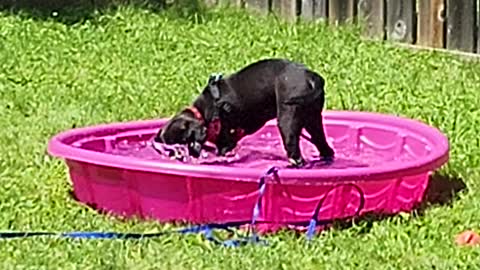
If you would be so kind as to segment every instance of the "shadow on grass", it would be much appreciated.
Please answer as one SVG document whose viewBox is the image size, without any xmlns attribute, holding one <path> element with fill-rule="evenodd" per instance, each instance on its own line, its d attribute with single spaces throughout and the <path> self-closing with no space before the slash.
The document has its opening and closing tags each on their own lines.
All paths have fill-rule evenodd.
<svg viewBox="0 0 480 270">
<path fill-rule="evenodd" d="M 207 9 L 201 0 L 0 0 L 0 12 L 38 21 L 53 21 L 69 25 L 78 24 L 90 20 L 94 20 L 100 15 L 114 11 L 122 7 L 130 7 L 149 10 L 155 12 L 159 12 L 168 10 L 171 11 L 168 15 L 172 15 L 172 19 L 191 19 L 195 16 L 198 20 L 198 17 L 203 18 L 207 15 Z"/>
<path fill-rule="evenodd" d="M 466 185 L 462 179 L 458 177 L 453 177 L 437 174 L 430 176 L 429 182 L 421 203 L 415 207 L 410 213 L 414 217 L 420 217 L 424 215 L 425 211 L 429 208 L 439 206 L 450 206 L 453 200 L 458 198 L 458 193 L 466 189 Z M 334 229 L 339 230 L 351 228 L 355 224 L 359 225 L 360 229 L 359 233 L 368 233 L 375 222 L 392 219 L 399 216 L 399 214 L 389 214 L 367 213 L 359 217 L 346 221 L 335 221 L 330 229 Z"/>
</svg>

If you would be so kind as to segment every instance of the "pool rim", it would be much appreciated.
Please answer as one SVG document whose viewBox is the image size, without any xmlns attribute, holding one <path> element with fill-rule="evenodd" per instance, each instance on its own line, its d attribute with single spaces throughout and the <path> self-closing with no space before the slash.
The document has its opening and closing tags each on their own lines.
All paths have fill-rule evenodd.
<svg viewBox="0 0 480 270">
<path fill-rule="evenodd" d="M 338 120 L 371 123 L 390 126 L 400 129 L 404 129 L 426 138 L 435 146 L 430 154 L 419 159 L 411 161 L 387 163 L 381 167 L 377 166 L 373 167 L 341 169 L 291 169 L 283 168 L 278 173 L 282 181 L 307 182 L 311 184 L 322 184 L 319 182 L 365 181 L 380 180 L 420 174 L 436 170 L 448 162 L 450 149 L 448 138 L 436 128 L 417 120 L 395 115 L 374 112 L 325 110 L 323 116 L 325 122 Z M 160 125 L 166 122 L 168 118 L 141 120 L 125 122 L 114 122 L 70 129 L 54 135 L 48 142 L 47 151 L 50 155 L 66 160 L 93 164 L 113 168 L 163 174 L 202 178 L 251 181 L 257 181 L 258 177 L 264 173 L 264 169 L 231 167 L 215 165 L 200 165 L 176 163 L 165 163 L 137 158 L 112 155 L 74 147 L 70 144 L 62 143 L 67 138 L 84 134 L 91 134 L 98 130 L 127 128 L 132 129 L 143 129 Z M 276 119 L 270 121 L 265 125 L 276 125 Z"/>
</svg>

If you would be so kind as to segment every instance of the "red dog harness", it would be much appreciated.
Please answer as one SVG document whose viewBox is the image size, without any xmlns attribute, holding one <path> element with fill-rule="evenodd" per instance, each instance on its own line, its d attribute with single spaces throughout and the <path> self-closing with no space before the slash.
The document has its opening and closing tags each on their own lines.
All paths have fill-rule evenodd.
<svg viewBox="0 0 480 270">
<path fill-rule="evenodd" d="M 220 118 L 217 117 L 211 120 L 207 127 L 207 141 L 211 142 L 212 143 L 216 143 L 216 142 L 221 131 L 221 123 Z M 205 124 L 204 118 L 203 117 L 196 107 L 192 106 L 192 107 L 187 108 L 187 110 L 191 111 L 196 119 L 200 121 L 204 124 Z M 244 130 L 239 128 L 240 129 L 232 129 L 230 132 L 235 138 L 238 141 L 245 136 L 245 134 Z"/>
</svg>

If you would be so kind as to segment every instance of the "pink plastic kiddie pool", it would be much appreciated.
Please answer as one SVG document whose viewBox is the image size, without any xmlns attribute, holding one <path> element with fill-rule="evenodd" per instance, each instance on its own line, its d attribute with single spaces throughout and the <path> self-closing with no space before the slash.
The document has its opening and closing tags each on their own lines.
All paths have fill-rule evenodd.
<svg viewBox="0 0 480 270">
<path fill-rule="evenodd" d="M 421 201 L 428 183 L 430 173 L 448 161 L 448 139 L 436 129 L 417 121 L 388 115 L 361 112 L 327 111 L 323 113 L 327 136 L 337 155 L 333 163 L 320 162 L 315 147 L 303 138 L 301 144 L 303 153 L 309 165 L 302 169 L 289 169 L 275 120 L 270 121 L 258 132 L 242 139 L 231 156 L 220 158 L 204 152 L 205 157 L 194 161 L 182 162 L 159 154 L 152 146 L 152 138 L 167 119 L 111 124 L 75 129 L 60 133 L 50 140 L 48 150 L 50 154 L 65 159 L 73 185 L 75 195 L 80 201 L 118 215 L 152 218 L 162 221 L 185 221 L 194 223 L 217 222 L 250 222 L 259 192 L 259 178 L 272 166 L 279 168 L 277 174 L 267 177 L 257 222 L 267 229 L 281 228 L 288 225 L 308 223 L 314 213 L 320 221 L 349 217 L 367 212 L 392 213 L 411 210 Z M 318 203 L 323 200 L 322 207 L 315 213 Z"/>
</svg>

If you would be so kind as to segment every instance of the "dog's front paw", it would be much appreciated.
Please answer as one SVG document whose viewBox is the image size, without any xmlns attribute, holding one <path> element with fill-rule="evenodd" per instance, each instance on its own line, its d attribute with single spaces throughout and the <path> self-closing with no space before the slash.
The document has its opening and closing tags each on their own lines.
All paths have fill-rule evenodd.
<svg viewBox="0 0 480 270">
<path fill-rule="evenodd" d="M 225 156 L 226 152 L 224 149 L 219 149 L 216 151 L 216 155 L 220 157 L 221 157 Z"/>
<path fill-rule="evenodd" d="M 222 146 L 217 145 L 217 156 L 225 156 L 233 150 L 235 149 L 236 145 L 237 144 L 231 144 L 227 145 L 220 145 Z"/>
<path fill-rule="evenodd" d="M 223 157 L 229 152 L 232 150 L 230 147 L 221 147 L 223 148 L 219 148 L 217 152 L 217 156 Z"/>
<path fill-rule="evenodd" d="M 289 161 L 290 167 L 296 168 L 300 168 L 304 166 L 305 166 L 305 162 L 303 158 L 296 158 L 298 159 L 293 158 L 289 158 Z"/>
</svg>

